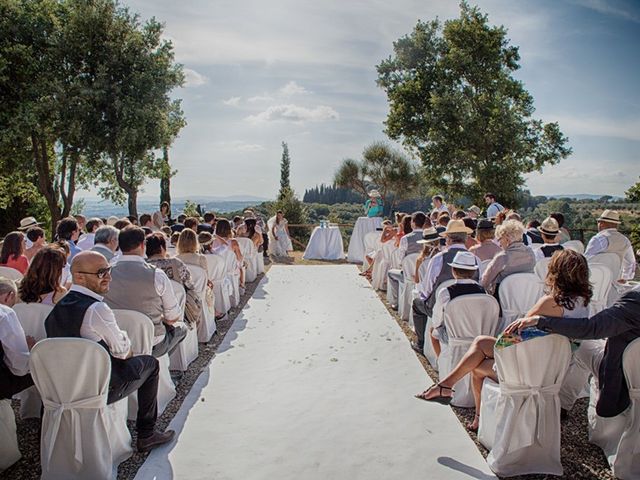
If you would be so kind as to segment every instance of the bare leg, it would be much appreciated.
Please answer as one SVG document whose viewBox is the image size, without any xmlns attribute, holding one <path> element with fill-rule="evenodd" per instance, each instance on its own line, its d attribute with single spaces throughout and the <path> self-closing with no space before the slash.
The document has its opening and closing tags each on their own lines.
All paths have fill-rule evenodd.
<svg viewBox="0 0 640 480">
<path fill-rule="evenodd" d="M 493 359 L 493 350 L 496 341 L 496 337 L 486 336 L 478 336 L 473 342 L 469 349 L 454 369 L 443 379 L 437 384 L 448 389 L 442 391 L 438 388 L 430 388 L 418 396 L 424 399 L 430 399 L 439 395 L 452 396 L 451 388 L 466 375 L 470 373 L 481 365 L 487 359 Z"/>
<path fill-rule="evenodd" d="M 433 328 L 430 328 L 429 333 L 429 338 L 433 347 L 435 354 L 437 358 L 440 356 L 441 350 L 441 346 L 439 340 L 433 336 Z"/>
<path fill-rule="evenodd" d="M 472 388 L 475 405 L 475 416 L 473 422 L 467 426 L 471 431 L 477 431 L 479 424 L 479 419 L 481 404 L 481 392 L 484 379 L 488 377 L 494 380 L 498 380 L 493 369 L 494 361 L 493 359 L 485 359 L 477 368 L 472 371 Z"/>
</svg>

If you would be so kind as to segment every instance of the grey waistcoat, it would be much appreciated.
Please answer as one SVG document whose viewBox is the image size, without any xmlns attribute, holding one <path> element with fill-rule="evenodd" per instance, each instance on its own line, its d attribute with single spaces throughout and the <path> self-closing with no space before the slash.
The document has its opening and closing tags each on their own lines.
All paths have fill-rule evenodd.
<svg viewBox="0 0 640 480">
<path fill-rule="evenodd" d="M 423 245 L 417 243 L 417 241 L 422 239 L 423 235 L 422 230 L 418 230 L 420 231 L 415 231 L 405 235 L 407 242 L 408 247 L 405 253 L 405 256 L 415 253 L 419 253 L 422 251 Z"/>
<path fill-rule="evenodd" d="M 118 262 L 112 269 L 111 273 L 112 279 L 109 290 L 103 299 L 113 309 L 128 309 L 143 313 L 151 319 L 154 325 L 154 336 L 160 336 L 166 333 L 163 323 L 163 306 L 162 299 L 155 289 L 155 268 L 147 263 L 133 262 Z"/>
</svg>

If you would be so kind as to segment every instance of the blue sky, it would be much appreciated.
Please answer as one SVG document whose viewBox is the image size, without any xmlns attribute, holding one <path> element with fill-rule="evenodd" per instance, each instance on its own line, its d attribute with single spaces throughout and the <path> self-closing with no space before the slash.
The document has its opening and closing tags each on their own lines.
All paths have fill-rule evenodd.
<svg viewBox="0 0 640 480">
<path fill-rule="evenodd" d="M 154 17 L 166 24 L 165 35 L 175 44 L 176 60 L 184 65 L 188 84 L 174 94 L 182 98 L 188 123 L 171 150 L 172 163 L 179 171 L 172 184 L 173 196 L 249 194 L 273 198 L 278 190 L 281 141 L 288 142 L 292 159 L 291 182 L 298 193 L 321 182 L 330 183 L 337 165 L 346 157 L 358 158 L 365 145 L 384 138 L 383 125 L 387 112 L 386 94 L 375 85 L 375 65 L 392 53 L 392 42 L 411 31 L 418 19 L 452 18 L 458 15 L 458 2 L 446 0 L 348 0 L 217 0 L 213 1 L 125 0 L 126 4 L 144 18 Z M 528 186 L 534 194 L 585 193 L 621 195 L 640 176 L 640 54 L 640 2 L 629 0 L 481 0 L 475 3 L 488 14 L 491 23 L 504 25 L 513 44 L 520 47 L 522 67 L 516 74 L 535 98 L 536 118 L 559 122 L 574 151 L 571 157 L 528 178 Z M 156 195 L 159 190 L 156 180 L 146 185 L 144 195 Z"/>
</svg>

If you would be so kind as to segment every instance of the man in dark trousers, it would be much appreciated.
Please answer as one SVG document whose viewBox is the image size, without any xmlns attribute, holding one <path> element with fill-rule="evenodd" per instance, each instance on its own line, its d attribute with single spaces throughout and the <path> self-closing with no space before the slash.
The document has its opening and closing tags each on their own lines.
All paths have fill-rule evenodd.
<svg viewBox="0 0 640 480">
<path fill-rule="evenodd" d="M 107 404 L 113 403 L 126 397 L 134 391 L 138 391 L 138 409 L 136 426 L 138 431 L 137 447 L 140 452 L 148 451 L 173 439 L 175 432 L 169 429 L 163 433 L 154 430 L 157 417 L 157 398 L 159 367 L 158 361 L 151 355 L 131 356 L 131 343 L 126 333 L 118 327 L 113 312 L 107 304 L 103 302 L 103 295 L 108 292 L 111 279 L 111 268 L 105 258 L 97 252 L 85 251 L 76 255 L 71 267 L 73 283 L 69 292 L 55 306 L 45 321 L 45 327 L 48 337 L 80 337 L 99 342 L 109 353 L 112 365 Z"/>
</svg>

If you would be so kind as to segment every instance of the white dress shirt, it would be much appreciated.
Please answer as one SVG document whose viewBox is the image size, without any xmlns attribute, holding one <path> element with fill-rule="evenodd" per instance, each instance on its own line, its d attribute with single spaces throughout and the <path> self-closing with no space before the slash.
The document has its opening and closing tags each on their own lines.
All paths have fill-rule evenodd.
<svg viewBox="0 0 640 480">
<path fill-rule="evenodd" d="M 95 234 L 93 233 L 88 233 L 82 235 L 77 242 L 77 246 L 83 250 L 87 250 L 91 249 L 94 245 Z"/>
<path fill-rule="evenodd" d="M 537 244 L 541 246 L 538 248 L 532 248 L 532 252 L 533 251 L 535 256 L 536 262 L 541 260 L 545 258 L 549 258 L 550 257 L 545 257 L 545 255 L 541 248 L 544 246 L 557 246 L 561 244 L 557 243 L 552 243 L 550 244 L 547 243 L 543 244 Z M 531 245 L 528 246 L 531 248 Z"/>
<path fill-rule="evenodd" d="M 453 249 L 467 250 L 464 244 L 453 244 L 446 250 L 440 252 L 433 257 L 429 265 L 425 279 L 424 285 L 422 286 L 421 293 L 424 299 L 428 298 L 433 290 L 437 279 L 442 270 L 443 264 L 443 256 L 446 251 Z"/>
<path fill-rule="evenodd" d="M 497 202 L 493 202 L 488 206 L 486 214 L 487 218 L 495 218 L 500 211 L 504 210 L 503 206 Z"/>
<path fill-rule="evenodd" d="M 631 243 L 630 242 L 624 254 L 622 264 L 622 279 L 627 280 L 633 280 L 636 268 L 636 260 Z M 609 245 L 607 238 L 599 233 L 590 240 L 583 255 L 588 259 L 598 254 L 606 252 Z"/>
<path fill-rule="evenodd" d="M 69 290 L 84 294 L 98 300 L 89 307 L 85 313 L 83 321 L 80 330 L 80 337 L 97 342 L 103 340 L 109 348 L 111 355 L 117 358 L 125 359 L 128 355 L 131 349 L 131 343 L 126 332 L 119 328 L 112 310 L 107 304 L 103 302 L 103 297 L 96 293 L 82 286 L 74 284 Z"/>
<path fill-rule="evenodd" d="M 6 305 L 0 304 L 0 340 L 4 353 L 4 363 L 15 376 L 23 376 L 29 373 L 29 351 L 24 331 L 14 310 Z"/>
<path fill-rule="evenodd" d="M 163 315 L 165 319 L 170 321 L 182 318 L 183 314 L 182 310 L 174 292 L 171 281 L 164 271 L 158 268 L 154 267 L 155 272 L 154 277 L 154 286 L 156 291 L 162 300 L 163 310 Z M 124 262 L 135 262 L 146 263 L 145 259 L 137 255 L 123 255 L 118 258 L 117 263 Z M 162 341 L 165 334 L 154 337 L 154 345 Z"/>
</svg>

